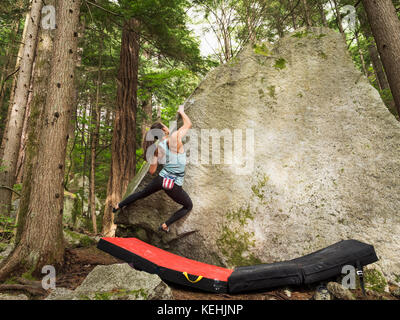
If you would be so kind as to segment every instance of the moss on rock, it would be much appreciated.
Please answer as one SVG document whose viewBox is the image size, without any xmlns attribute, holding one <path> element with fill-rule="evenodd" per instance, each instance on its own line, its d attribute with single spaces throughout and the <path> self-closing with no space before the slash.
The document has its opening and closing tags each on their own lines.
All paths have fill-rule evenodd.
<svg viewBox="0 0 400 320">
<path fill-rule="evenodd" d="M 270 56 L 270 52 L 267 47 L 264 43 L 260 44 L 255 44 L 253 47 L 254 53 L 260 55 L 266 56 Z"/>
<path fill-rule="evenodd" d="M 376 269 L 371 268 L 364 271 L 365 286 L 366 288 L 379 293 L 383 293 L 384 292 L 387 285 L 387 282 L 384 276 L 381 272 Z"/>
<path fill-rule="evenodd" d="M 279 70 L 281 70 L 285 68 L 286 68 L 286 60 L 284 58 L 280 58 L 276 60 L 275 63 L 274 67 Z"/>
</svg>

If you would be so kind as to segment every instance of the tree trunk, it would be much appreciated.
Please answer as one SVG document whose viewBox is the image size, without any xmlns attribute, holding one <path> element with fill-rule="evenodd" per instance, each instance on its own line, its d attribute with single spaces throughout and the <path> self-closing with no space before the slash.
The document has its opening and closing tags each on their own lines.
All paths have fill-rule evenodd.
<svg viewBox="0 0 400 320">
<path fill-rule="evenodd" d="M 362 66 L 363 73 L 368 77 L 368 71 L 366 67 L 364 56 L 364 55 L 360 46 L 359 37 L 359 33 L 357 30 L 355 33 L 355 37 L 358 50 L 359 53 Z"/>
<path fill-rule="evenodd" d="M 39 135 L 41 128 L 41 121 L 43 114 L 47 96 L 48 88 L 48 80 L 50 76 L 54 31 L 40 28 L 38 39 L 33 77 L 33 89 L 32 100 L 30 104 L 30 113 L 28 118 L 25 157 L 23 164 L 23 169 L 24 175 L 21 198 L 19 208 L 17 214 L 16 244 L 18 244 L 21 238 L 30 201 L 32 182 L 32 175 L 35 169 L 35 165 L 37 158 L 37 154 L 39 150 Z M 54 5 L 55 0 L 48 0 L 47 5 Z"/>
<path fill-rule="evenodd" d="M 101 79 L 102 56 L 103 42 L 101 37 L 100 41 L 99 54 L 98 77 L 97 76 L 96 100 L 94 108 L 92 110 L 92 119 L 91 150 L 90 182 L 89 189 L 89 200 L 90 212 L 92 220 L 93 232 L 97 234 L 96 206 L 95 199 L 95 178 L 96 158 L 96 154 L 98 143 L 100 124 L 101 109 L 100 108 L 100 89 L 102 78 Z"/>
<path fill-rule="evenodd" d="M 338 6 L 337 0 L 333 0 L 334 4 L 335 11 L 336 15 L 336 19 L 337 23 L 340 33 L 344 34 L 343 23 L 342 25 L 342 20 L 339 7 Z"/>
<path fill-rule="evenodd" d="M 368 44 L 368 49 L 372 64 L 376 75 L 378 86 L 379 86 L 381 90 L 389 89 L 389 86 L 383 66 L 376 47 L 374 44 Z"/>
<path fill-rule="evenodd" d="M 289 5 L 291 12 L 291 17 L 293 29 L 295 30 L 297 29 L 297 25 L 296 18 L 295 10 L 294 10 L 296 5 L 293 0 L 290 0 L 289 3 L 291 5 Z"/>
<path fill-rule="evenodd" d="M 324 27 L 328 27 L 327 19 L 326 16 L 323 4 L 324 4 L 325 1 L 323 1 L 319 0 L 318 3 L 318 7 L 320 11 L 321 21 L 321 22 Z"/>
<path fill-rule="evenodd" d="M 48 83 L 48 92 L 42 118 L 42 125 L 39 142 L 36 165 L 32 175 L 30 199 L 22 233 L 18 244 L 10 255 L 0 266 L 0 281 L 4 280 L 10 273 L 28 271 L 33 275 L 41 275 L 41 268 L 45 265 L 51 265 L 56 268 L 62 265 L 64 254 L 63 231 L 62 222 L 64 191 L 63 187 L 65 156 L 68 139 L 67 133 L 73 104 L 75 75 L 75 71 L 80 7 L 81 0 L 58 0 L 56 5 L 57 23 L 54 42 L 50 76 Z"/>
<path fill-rule="evenodd" d="M 306 25 L 307 27 L 311 27 L 312 26 L 312 22 L 310 14 L 309 6 L 308 5 L 307 0 L 302 0 L 304 9 L 305 19 Z"/>
<path fill-rule="evenodd" d="M 157 121 L 161 121 L 162 117 L 161 110 L 161 106 L 159 103 L 156 108 L 158 109 L 156 109 L 157 111 Z"/>
<path fill-rule="evenodd" d="M 2 141 L 1 147 L 3 156 L 2 163 L 6 169 L 0 173 L 0 186 L 4 186 L 12 188 L 15 182 L 16 169 L 21 138 L 24 117 L 30 84 L 35 49 L 41 14 L 42 0 L 33 0 L 27 31 L 27 35 L 26 39 L 17 82 L 15 92 L 14 100 L 10 107 L 11 109 Z M 10 210 L 12 192 L 8 189 L 4 188 L 0 188 L 0 205 L 2 205 L 1 211 L 8 216 Z"/>
<path fill-rule="evenodd" d="M 369 43 L 368 48 L 368 52 L 371 60 L 375 75 L 377 84 L 379 89 L 382 90 L 389 89 L 389 85 L 386 76 L 376 45 L 375 40 L 371 32 L 365 10 L 362 10 L 359 15 L 360 22 L 363 33 L 365 37 Z"/>
<path fill-rule="evenodd" d="M 15 53 L 14 52 L 15 40 L 19 34 L 20 22 L 18 19 L 14 24 L 13 29 L 11 35 L 10 41 L 7 48 L 5 53 L 6 61 L 3 66 L 3 69 L 1 73 L 0 80 L 0 108 L 2 108 L 4 99 L 7 89 L 8 79 L 10 71 L 10 65 L 14 59 L 13 57 Z M 1 132 L 0 134 L 0 138 L 2 136 Z"/>
<path fill-rule="evenodd" d="M 118 76 L 118 84 L 116 109 L 112 142 L 112 159 L 109 179 L 107 189 L 107 195 L 103 220 L 103 228 L 102 232 L 104 236 L 114 236 L 116 227 L 114 223 L 114 216 L 112 212 L 112 206 L 119 202 L 129 183 L 135 174 L 136 160 L 136 122 L 137 100 L 138 72 L 139 44 L 139 22 L 135 19 L 131 19 L 125 23 L 122 31 L 122 35 L 120 59 L 120 66 Z"/>
<path fill-rule="evenodd" d="M 30 11 L 26 14 L 23 32 L 22 34 L 21 41 L 16 59 L 15 68 L 14 70 L 19 70 L 21 61 L 23 55 L 24 49 L 24 44 L 26 40 L 26 36 L 29 22 L 30 18 Z M 9 106 L 7 112 L 6 123 L 8 123 L 12 108 L 11 106 L 15 96 L 15 90 L 18 77 L 18 72 L 13 75 L 13 79 L 10 94 L 9 103 L 10 101 Z M 0 147 L 0 158 L 4 157 L 3 156 L 3 151 Z M 3 140 L 3 136 L 4 132 L 2 132 L 1 138 L 1 142 Z"/>
<path fill-rule="evenodd" d="M 33 87 L 33 80 L 34 70 L 32 70 L 31 82 L 27 101 L 22 130 L 21 134 L 21 138 L 16 169 L 15 182 L 17 184 L 21 183 L 23 178 L 23 163 L 25 158 L 26 144 L 27 137 L 28 123 L 30 117 L 31 111 L 31 103 L 33 96 L 32 97 Z M 34 69 L 35 67 L 35 63 L 34 61 L 33 68 Z M 36 58 L 36 52 L 35 54 L 35 60 Z"/>
<path fill-rule="evenodd" d="M 149 92 L 149 96 L 144 103 L 143 107 L 144 119 L 143 119 L 141 131 L 142 135 L 142 139 L 143 141 L 147 130 L 149 129 L 152 124 L 152 94 L 153 93 Z"/>
<path fill-rule="evenodd" d="M 400 22 L 394 6 L 391 0 L 362 0 L 362 2 L 366 11 L 373 35 L 377 44 L 377 48 L 380 55 L 391 91 L 395 102 L 398 115 L 400 115 L 400 43 Z"/>
</svg>

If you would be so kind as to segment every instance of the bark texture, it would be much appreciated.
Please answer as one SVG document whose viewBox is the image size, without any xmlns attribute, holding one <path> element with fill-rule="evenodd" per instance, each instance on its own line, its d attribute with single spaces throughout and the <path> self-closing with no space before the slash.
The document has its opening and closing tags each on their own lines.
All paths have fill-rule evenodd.
<svg viewBox="0 0 400 320">
<path fill-rule="evenodd" d="M 23 168 L 24 176 L 21 200 L 17 214 L 17 221 L 16 244 L 20 240 L 25 223 L 25 219 L 30 201 L 32 182 L 32 176 L 37 159 L 41 126 L 41 122 L 47 97 L 48 87 L 48 80 L 50 76 L 51 68 L 51 61 L 53 46 L 54 30 L 45 30 L 40 28 L 39 32 L 34 72 L 33 73 L 33 96 L 30 105 L 30 113 L 27 126 L 27 135 L 25 155 L 25 160 L 23 164 Z M 55 0 L 48 0 L 47 5 L 55 5 Z"/>
<path fill-rule="evenodd" d="M 32 174 L 30 199 L 20 240 L 18 244 L 8 258 L 0 265 L 0 281 L 4 280 L 10 273 L 28 271 L 34 275 L 40 275 L 43 265 L 52 265 L 56 268 L 63 263 L 64 249 L 62 224 L 63 204 L 63 187 L 65 156 L 68 137 L 67 133 L 71 116 L 71 110 L 73 105 L 75 73 L 80 6 L 81 0 L 64 0 L 56 2 L 57 26 L 55 34 L 51 68 L 48 84 L 48 93 L 42 118 L 42 125 L 38 147 L 40 151 L 37 155 L 37 164 Z"/>
<path fill-rule="evenodd" d="M 118 75 L 117 106 L 114 122 L 114 126 L 112 142 L 112 159 L 109 179 L 108 182 L 106 203 L 103 218 L 103 228 L 102 232 L 104 236 L 113 236 L 115 232 L 114 216 L 112 212 L 112 206 L 120 201 L 130 181 L 135 174 L 136 158 L 136 125 L 138 70 L 139 44 L 139 22 L 135 19 L 131 19 L 125 23 L 122 34 L 120 61 L 120 66 Z"/>
<path fill-rule="evenodd" d="M 3 136 L 0 154 L 2 154 L 2 164 L 6 169 L 0 173 L 0 185 L 12 188 L 15 182 L 16 171 L 25 111 L 29 90 L 35 50 L 36 50 L 36 43 L 41 15 L 42 1 L 38 0 L 33 0 L 30 14 L 30 18 L 28 23 L 23 54 L 20 65 L 20 69 L 16 86 L 14 99 L 12 103 L 5 131 Z M 10 210 L 11 200 L 12 195 L 10 190 L 6 188 L 0 188 L 0 203 L 3 213 L 8 214 Z"/>
<path fill-rule="evenodd" d="M 375 39 L 377 46 L 385 71 L 387 78 L 396 106 L 397 111 L 400 116 L 400 44 L 400 21 L 396 12 L 396 10 L 391 0 L 363 0 L 362 2 L 366 11 L 373 35 Z"/>
</svg>

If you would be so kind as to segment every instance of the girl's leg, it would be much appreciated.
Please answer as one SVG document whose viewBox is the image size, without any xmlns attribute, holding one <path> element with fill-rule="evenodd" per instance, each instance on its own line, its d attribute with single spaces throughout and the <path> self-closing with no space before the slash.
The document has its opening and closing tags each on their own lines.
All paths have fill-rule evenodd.
<svg viewBox="0 0 400 320">
<path fill-rule="evenodd" d="M 131 203 L 136 201 L 136 200 L 144 198 L 162 189 L 162 184 L 163 178 L 160 176 L 158 176 L 152 180 L 142 191 L 137 192 L 130 195 L 118 204 L 119 208 L 121 208 Z"/>
<path fill-rule="evenodd" d="M 183 205 L 183 207 L 174 213 L 165 223 L 167 227 L 184 216 L 191 210 L 192 210 L 193 205 L 191 200 L 188 194 L 184 191 L 182 187 L 175 184 L 173 188 L 170 190 L 165 190 L 165 191 L 169 197 L 179 204 Z"/>
</svg>

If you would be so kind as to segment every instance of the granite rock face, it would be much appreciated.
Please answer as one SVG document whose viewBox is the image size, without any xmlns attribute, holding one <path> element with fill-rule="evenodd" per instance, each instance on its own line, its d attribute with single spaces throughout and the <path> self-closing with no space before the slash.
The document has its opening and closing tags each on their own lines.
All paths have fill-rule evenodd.
<svg viewBox="0 0 400 320">
<path fill-rule="evenodd" d="M 74 290 L 62 288 L 57 288 L 46 297 L 46 300 L 169 300 L 173 298 L 171 289 L 156 275 L 140 271 L 135 270 L 127 264 L 115 264 L 104 266 L 96 266 L 89 274 L 81 285 Z"/>
<path fill-rule="evenodd" d="M 355 239 L 374 245 L 379 259 L 378 263 L 387 277 L 394 279 L 400 272 L 400 124 L 384 105 L 377 91 L 354 65 L 341 35 L 327 28 L 300 29 L 273 44 L 265 43 L 245 47 L 237 58 L 210 71 L 184 105 L 193 125 L 185 144 L 188 156 L 184 188 L 192 198 L 194 207 L 190 214 L 172 226 L 170 235 L 161 235 L 156 231 L 159 224 L 167 219 L 179 207 L 162 191 L 127 207 L 116 218 L 119 236 L 139 236 L 144 240 L 190 258 L 228 267 L 273 262 L 291 259 L 310 253 L 344 239 Z M 139 191 L 152 177 L 148 174 L 139 186 Z"/>
</svg>

